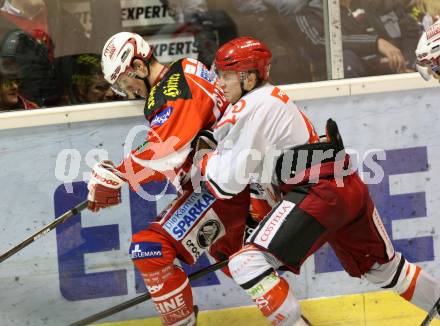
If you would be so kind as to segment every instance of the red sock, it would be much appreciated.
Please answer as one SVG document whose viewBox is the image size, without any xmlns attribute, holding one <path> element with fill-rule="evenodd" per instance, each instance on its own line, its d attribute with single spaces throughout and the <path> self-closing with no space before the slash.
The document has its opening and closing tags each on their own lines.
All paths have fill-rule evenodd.
<svg viewBox="0 0 440 326">
<path fill-rule="evenodd" d="M 195 324 L 195 317 L 193 309 L 193 303 L 192 292 L 187 275 L 178 266 L 173 266 L 172 274 L 168 277 L 167 277 L 165 282 L 160 284 L 150 282 L 145 278 L 149 290 L 157 310 L 159 312 L 163 324 L 169 326 L 186 325 L 190 326 Z"/>
</svg>

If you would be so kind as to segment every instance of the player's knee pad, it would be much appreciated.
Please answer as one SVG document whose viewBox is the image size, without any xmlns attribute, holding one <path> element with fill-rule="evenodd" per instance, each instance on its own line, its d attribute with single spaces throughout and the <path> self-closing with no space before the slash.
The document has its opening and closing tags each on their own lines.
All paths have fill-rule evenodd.
<svg viewBox="0 0 440 326">
<path fill-rule="evenodd" d="M 251 285 L 256 283 L 264 277 L 270 274 L 274 270 L 278 269 L 280 265 L 276 258 L 269 253 L 263 252 L 251 245 L 247 245 L 242 249 L 232 256 L 230 257 L 228 266 L 231 274 L 237 284 L 245 288 L 250 284 Z"/>
<path fill-rule="evenodd" d="M 372 267 L 368 272 L 363 275 L 369 282 L 376 285 L 380 287 L 384 287 L 389 286 L 393 283 L 397 284 L 402 270 L 403 266 L 399 266 L 404 264 L 406 260 L 404 258 L 399 252 L 396 252 L 393 258 L 388 262 L 384 264 L 375 263 Z"/>
<path fill-rule="evenodd" d="M 257 305 L 259 309 L 272 325 L 303 325 L 301 315 L 300 306 L 298 301 L 295 297 L 286 280 L 278 276 L 274 271 L 280 265 L 273 256 L 248 246 L 230 258 L 229 268 L 234 279 L 250 296 Z"/>
<path fill-rule="evenodd" d="M 272 325 L 283 325 L 287 326 L 294 325 L 303 325 L 301 315 L 301 309 L 298 301 L 285 278 L 279 277 L 274 271 L 268 275 L 264 277 L 257 283 L 251 287 L 244 290 L 250 295 L 252 299 L 257 305 L 259 309 Z"/>
</svg>

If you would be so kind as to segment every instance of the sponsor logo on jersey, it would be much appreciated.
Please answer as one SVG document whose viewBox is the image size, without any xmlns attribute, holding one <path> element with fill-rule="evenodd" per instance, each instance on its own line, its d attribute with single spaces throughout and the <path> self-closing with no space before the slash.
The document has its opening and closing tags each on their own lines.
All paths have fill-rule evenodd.
<svg viewBox="0 0 440 326">
<path fill-rule="evenodd" d="M 268 292 L 278 283 L 279 283 L 280 279 L 279 277 L 272 273 L 266 277 L 261 281 L 257 284 L 248 290 L 246 292 L 254 299 L 261 297 Z"/>
<path fill-rule="evenodd" d="M 254 301 L 257 305 L 259 309 L 262 309 L 268 306 L 269 305 L 269 301 L 265 298 L 263 297 L 259 297 L 255 299 L 254 300 Z"/>
<path fill-rule="evenodd" d="M 166 101 L 175 101 L 177 98 L 185 100 L 192 98 L 192 93 L 184 75 L 182 64 L 182 59 L 171 64 L 169 71 L 165 74 L 164 78 L 155 85 L 150 91 L 144 110 L 145 116 L 149 118 L 156 110 L 168 106 Z M 177 108 L 174 104 L 174 109 L 178 109 Z"/>
<path fill-rule="evenodd" d="M 167 314 L 176 310 L 178 310 L 184 307 L 185 307 L 185 303 L 183 295 L 183 293 L 180 293 L 175 296 L 163 301 L 158 302 L 156 303 L 157 307 L 161 314 Z"/>
<path fill-rule="evenodd" d="M 196 260 L 200 257 L 202 252 L 201 252 L 199 247 L 191 240 L 193 239 L 187 239 L 184 243 L 185 246 L 190 253 L 191 253 L 195 260 Z"/>
<path fill-rule="evenodd" d="M 219 234 L 221 229 L 221 226 L 219 222 L 215 220 L 210 220 L 206 222 L 200 227 L 200 228 L 197 235 L 197 241 L 198 245 L 202 248 L 206 248 L 212 244 L 215 240 Z"/>
<path fill-rule="evenodd" d="M 225 235 L 226 233 L 225 227 L 219 217 L 213 209 L 209 209 L 201 219 L 197 221 L 197 226 L 196 224 L 186 236 L 181 241 L 182 244 L 188 252 L 196 260 L 216 241 Z"/>
<path fill-rule="evenodd" d="M 181 292 L 169 298 L 159 301 L 155 303 L 158 310 L 160 312 L 162 321 L 167 325 L 191 325 L 196 324 L 194 320 L 191 316 L 191 311 L 187 305 L 185 301 L 184 294 Z M 189 316 L 190 320 L 187 324 L 186 320 Z"/>
<path fill-rule="evenodd" d="M 196 75 L 207 81 L 211 83 L 214 83 L 215 77 L 214 73 L 213 73 L 206 68 L 200 64 L 198 67 Z"/>
<path fill-rule="evenodd" d="M 160 283 L 160 284 L 149 286 L 148 285 L 148 289 L 151 295 L 152 294 L 159 292 L 163 287 L 164 285 L 164 283 Z"/>
<path fill-rule="evenodd" d="M 151 126 L 157 125 L 159 126 L 164 124 L 168 119 L 170 117 L 174 107 L 170 106 L 163 111 L 159 113 L 153 118 L 151 122 Z"/>
<path fill-rule="evenodd" d="M 148 99 L 147 102 L 147 106 L 148 110 L 149 110 L 153 109 L 156 103 L 155 96 L 157 89 L 157 88 L 159 84 L 156 84 L 156 85 L 152 87 L 149 93 Z"/>
<path fill-rule="evenodd" d="M 259 245 L 267 249 L 269 245 L 274 236 L 277 232 L 285 220 L 288 215 L 292 210 L 295 206 L 295 204 L 291 202 L 284 200 L 278 207 L 271 215 L 267 221 L 258 232 L 255 238 L 254 242 Z"/>
<path fill-rule="evenodd" d="M 205 250 L 208 247 L 215 241 L 223 228 L 222 224 L 216 220 L 208 220 L 207 222 L 203 223 L 201 227 L 198 229 L 196 239 L 197 237 L 197 243 L 195 243 L 194 238 L 190 236 L 184 241 L 184 245 L 190 253 L 191 253 L 195 260 L 197 260 Z"/>
<path fill-rule="evenodd" d="M 163 88 L 163 94 L 170 97 L 174 98 L 178 96 L 180 94 L 179 85 L 179 81 L 181 77 L 181 73 L 173 73 L 165 82 Z"/>
<path fill-rule="evenodd" d="M 139 242 L 137 243 L 133 243 L 131 244 L 129 252 L 131 259 L 135 259 L 154 258 L 158 258 L 163 256 L 162 250 L 162 246 L 160 243 L 150 242 Z"/>
<path fill-rule="evenodd" d="M 195 193 L 191 194 L 185 202 L 180 208 L 176 210 L 166 223 L 165 222 L 164 228 L 173 238 L 177 240 L 181 240 L 184 236 L 199 219 L 209 210 L 211 206 L 215 201 L 215 197 L 208 193 L 204 192 L 202 193 Z"/>
</svg>

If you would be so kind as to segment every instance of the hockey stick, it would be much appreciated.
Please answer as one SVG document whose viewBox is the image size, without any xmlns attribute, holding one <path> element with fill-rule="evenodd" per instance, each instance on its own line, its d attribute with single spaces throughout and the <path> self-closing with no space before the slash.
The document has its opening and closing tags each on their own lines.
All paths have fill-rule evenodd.
<svg viewBox="0 0 440 326">
<path fill-rule="evenodd" d="M 440 309 L 440 298 L 439 298 L 431 309 L 428 314 L 423 321 L 420 326 L 428 326 L 434 318 L 437 313 L 439 313 Z"/>
<path fill-rule="evenodd" d="M 73 323 L 68 326 L 84 326 L 102 319 L 129 308 L 134 306 L 145 301 L 149 300 L 152 296 L 148 293 L 139 296 L 105 310 L 81 320 Z M 209 273 L 213 272 L 226 266 L 229 260 L 224 260 L 211 265 L 189 275 L 189 280 L 191 281 L 202 277 Z"/>
<path fill-rule="evenodd" d="M 59 225 L 63 223 L 73 216 L 77 215 L 80 212 L 86 208 L 88 204 L 87 199 L 70 210 L 66 212 L 57 218 L 52 222 L 41 229 L 17 245 L 6 252 L 0 256 L 0 263 L 2 262 L 19 251 L 40 238 L 52 230 Z"/>
</svg>

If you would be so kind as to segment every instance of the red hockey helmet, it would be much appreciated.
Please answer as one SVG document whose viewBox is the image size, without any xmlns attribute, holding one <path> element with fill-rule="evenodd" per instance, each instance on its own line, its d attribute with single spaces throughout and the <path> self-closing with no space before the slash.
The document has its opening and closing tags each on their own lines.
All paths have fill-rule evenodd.
<svg viewBox="0 0 440 326">
<path fill-rule="evenodd" d="M 268 47 L 263 42 L 251 37 L 240 37 L 230 41 L 219 48 L 216 55 L 214 64 L 216 69 L 226 71 L 230 71 L 245 72 L 255 70 L 259 71 L 259 78 L 262 80 L 267 80 L 269 76 L 270 65 L 271 63 L 272 54 Z"/>
</svg>

